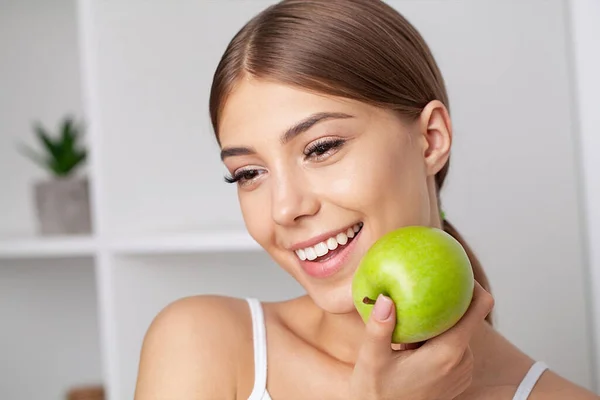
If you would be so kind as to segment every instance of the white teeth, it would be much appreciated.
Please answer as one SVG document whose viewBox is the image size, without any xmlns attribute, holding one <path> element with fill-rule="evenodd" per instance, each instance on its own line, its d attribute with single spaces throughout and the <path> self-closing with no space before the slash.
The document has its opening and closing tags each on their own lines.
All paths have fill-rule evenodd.
<svg viewBox="0 0 600 400">
<path fill-rule="evenodd" d="M 297 255 L 302 261 L 306 260 L 306 255 L 304 250 L 303 249 L 299 249 L 295 251 Z"/>
<path fill-rule="evenodd" d="M 312 247 L 310 247 L 305 249 L 305 252 L 307 259 L 311 261 L 317 258 L 317 255 L 314 248 Z"/>
<path fill-rule="evenodd" d="M 326 255 L 329 251 L 334 250 L 341 245 L 342 246 L 348 243 L 349 239 L 355 237 L 357 232 L 362 228 L 363 224 L 362 222 L 347 229 L 346 232 L 342 232 L 337 235 L 315 245 L 304 249 L 299 249 L 295 251 L 299 259 L 303 261 L 307 259 L 311 261 L 317 258 Z"/>
<path fill-rule="evenodd" d="M 323 242 L 321 242 L 314 246 L 315 251 L 317 256 L 319 257 L 324 255 L 327 254 L 329 250 L 328 249 L 327 245 Z"/>
<path fill-rule="evenodd" d="M 344 233 L 339 233 L 336 237 L 337 242 L 342 245 L 345 245 L 348 241 L 348 236 Z"/>
<path fill-rule="evenodd" d="M 336 239 L 332 237 L 327 240 L 327 246 L 329 250 L 334 250 L 338 247 L 338 243 Z"/>
</svg>

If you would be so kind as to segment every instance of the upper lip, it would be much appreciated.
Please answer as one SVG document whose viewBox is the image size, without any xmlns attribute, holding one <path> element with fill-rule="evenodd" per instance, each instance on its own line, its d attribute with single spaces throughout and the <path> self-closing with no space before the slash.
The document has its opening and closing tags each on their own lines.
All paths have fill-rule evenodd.
<svg viewBox="0 0 600 400">
<path fill-rule="evenodd" d="M 311 247 L 330 238 L 335 236 L 340 233 L 345 232 L 350 228 L 352 229 L 358 222 L 352 224 L 340 229 L 334 230 L 321 234 L 310 239 L 305 241 L 299 242 L 294 244 L 289 248 L 293 251 L 306 248 Z"/>
</svg>

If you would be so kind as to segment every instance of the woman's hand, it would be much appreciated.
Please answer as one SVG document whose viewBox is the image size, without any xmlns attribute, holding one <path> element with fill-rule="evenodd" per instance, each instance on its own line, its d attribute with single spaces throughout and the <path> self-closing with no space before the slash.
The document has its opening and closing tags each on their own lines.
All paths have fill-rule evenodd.
<svg viewBox="0 0 600 400">
<path fill-rule="evenodd" d="M 382 295 L 378 298 L 366 327 L 367 337 L 359 352 L 350 383 L 350 392 L 355 400 L 449 400 L 455 398 L 469 387 L 472 380 L 473 364 L 473 355 L 470 348 L 470 340 L 473 334 L 493 308 L 494 301 L 491 295 L 475 282 L 474 294 L 469 309 L 457 324 L 447 331 L 427 341 L 420 348 L 397 351 L 393 350 L 391 344 L 391 337 L 395 324 L 395 309 L 391 299 Z"/>
</svg>

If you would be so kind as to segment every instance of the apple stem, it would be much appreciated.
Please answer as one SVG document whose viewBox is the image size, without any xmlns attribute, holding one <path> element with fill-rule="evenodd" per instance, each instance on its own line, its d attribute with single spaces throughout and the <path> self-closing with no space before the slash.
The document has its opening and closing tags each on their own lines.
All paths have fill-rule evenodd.
<svg viewBox="0 0 600 400">
<path fill-rule="evenodd" d="M 364 297 L 363 299 L 363 303 L 366 304 L 375 304 L 376 301 L 368 297 Z"/>
</svg>

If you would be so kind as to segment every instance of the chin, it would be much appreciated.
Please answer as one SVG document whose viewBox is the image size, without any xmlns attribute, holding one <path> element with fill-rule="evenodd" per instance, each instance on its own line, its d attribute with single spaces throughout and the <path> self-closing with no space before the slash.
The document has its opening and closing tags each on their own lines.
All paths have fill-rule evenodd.
<svg viewBox="0 0 600 400">
<path fill-rule="evenodd" d="M 324 288 L 320 289 L 314 288 L 307 290 L 308 294 L 318 307 L 329 313 L 336 314 L 346 314 L 356 312 L 356 311 L 353 301 L 350 282 L 336 288 Z"/>
</svg>

